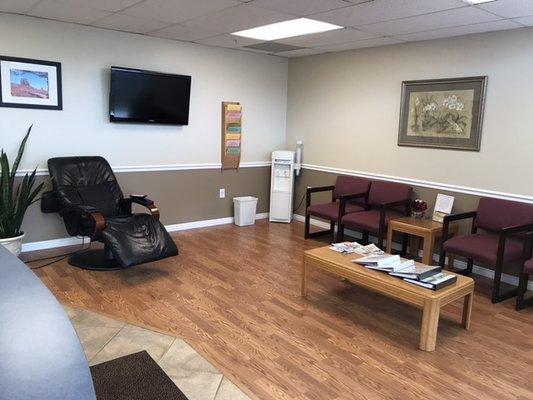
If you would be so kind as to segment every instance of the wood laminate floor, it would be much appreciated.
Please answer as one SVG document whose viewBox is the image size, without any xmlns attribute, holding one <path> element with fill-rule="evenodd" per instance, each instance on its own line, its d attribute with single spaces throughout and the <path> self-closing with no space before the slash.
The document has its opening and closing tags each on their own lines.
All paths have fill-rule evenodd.
<svg viewBox="0 0 533 400">
<path fill-rule="evenodd" d="M 303 250 L 323 245 L 324 241 L 304 240 L 302 223 L 286 225 L 259 221 L 254 227 L 239 227 L 230 225 L 179 232 L 172 234 L 181 249 L 178 257 L 117 272 L 92 272 L 71 267 L 64 261 L 34 271 L 63 303 L 113 316 L 127 322 L 180 336 L 254 399 L 299 399 L 322 400 L 345 399 L 533 399 L 533 307 L 516 313 L 513 301 L 492 305 L 489 299 L 489 285 L 486 279 L 476 277 L 477 286 L 470 331 L 463 330 L 460 324 L 462 302 L 453 303 L 442 310 L 436 352 L 428 353 L 417 350 L 421 315 L 418 310 L 316 272 L 311 273 L 308 300 L 299 297 L 300 270 Z"/>
</svg>

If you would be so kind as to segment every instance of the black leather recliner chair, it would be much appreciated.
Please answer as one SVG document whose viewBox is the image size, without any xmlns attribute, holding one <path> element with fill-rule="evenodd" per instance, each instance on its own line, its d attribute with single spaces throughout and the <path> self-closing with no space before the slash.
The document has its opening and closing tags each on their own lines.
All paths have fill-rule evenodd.
<svg viewBox="0 0 533 400">
<path fill-rule="evenodd" d="M 88 236 L 93 241 L 104 242 L 104 248 L 75 253 L 68 258 L 70 264 L 81 268 L 99 270 L 114 270 L 178 255 L 178 249 L 159 219 L 159 212 L 153 201 L 142 195 L 135 195 L 125 198 L 110 166 L 104 158 L 95 156 L 89 157 L 61 157 L 49 159 L 48 166 L 54 191 L 44 193 L 41 205 L 42 212 L 59 212 L 63 219 L 68 233 L 72 236 Z M 133 202 L 149 208 L 150 214 L 132 213 Z"/>
</svg>

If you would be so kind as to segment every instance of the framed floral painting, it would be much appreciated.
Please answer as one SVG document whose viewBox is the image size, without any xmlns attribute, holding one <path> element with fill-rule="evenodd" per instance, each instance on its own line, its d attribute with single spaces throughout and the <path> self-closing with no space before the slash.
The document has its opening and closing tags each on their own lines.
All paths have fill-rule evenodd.
<svg viewBox="0 0 533 400">
<path fill-rule="evenodd" d="M 428 147 L 480 151 L 480 146 L 487 76 L 461 78 L 413 81 L 403 81 L 402 91 L 398 145 L 405 146 Z"/>
</svg>

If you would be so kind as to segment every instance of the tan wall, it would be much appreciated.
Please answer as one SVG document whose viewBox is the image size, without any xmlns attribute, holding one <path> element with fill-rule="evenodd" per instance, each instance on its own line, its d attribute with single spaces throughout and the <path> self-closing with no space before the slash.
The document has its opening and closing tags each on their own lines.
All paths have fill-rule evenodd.
<svg viewBox="0 0 533 400">
<path fill-rule="evenodd" d="M 289 65 L 289 81 L 287 135 L 287 146 L 292 148 L 297 140 L 304 140 L 304 163 L 308 164 L 415 179 L 530 196 L 533 201 L 533 181 L 531 174 L 533 139 L 533 98 L 530 94 L 533 83 L 533 28 L 519 30 L 335 53 L 291 59 Z M 402 81 L 437 78 L 472 76 L 488 75 L 488 84 L 484 122 L 480 152 L 398 147 L 397 142 Z"/>
<path fill-rule="evenodd" d="M 117 178 L 125 195 L 133 193 L 146 194 L 155 201 L 161 211 L 161 220 L 164 225 L 234 216 L 232 198 L 238 196 L 251 195 L 259 198 L 257 213 L 268 212 L 270 181 L 270 167 L 255 167 L 224 171 L 215 169 L 145 172 L 118 173 Z M 58 214 L 43 214 L 40 210 L 40 204 L 36 203 L 29 210 L 24 221 L 23 229 L 26 234 L 25 243 L 69 237 Z M 226 198 L 219 199 L 219 188 L 226 188 Z M 46 176 L 39 179 L 50 179 Z"/>
</svg>

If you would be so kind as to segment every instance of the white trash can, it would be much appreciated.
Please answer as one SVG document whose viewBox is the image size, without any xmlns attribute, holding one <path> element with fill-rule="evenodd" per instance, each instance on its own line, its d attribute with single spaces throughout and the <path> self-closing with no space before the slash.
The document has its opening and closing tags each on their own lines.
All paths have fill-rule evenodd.
<svg viewBox="0 0 533 400">
<path fill-rule="evenodd" d="M 241 197 L 237 197 L 233 198 L 234 206 L 234 223 L 239 226 L 246 226 L 255 224 L 257 203 L 258 202 L 258 198 L 250 196 L 245 196 Z"/>
</svg>

